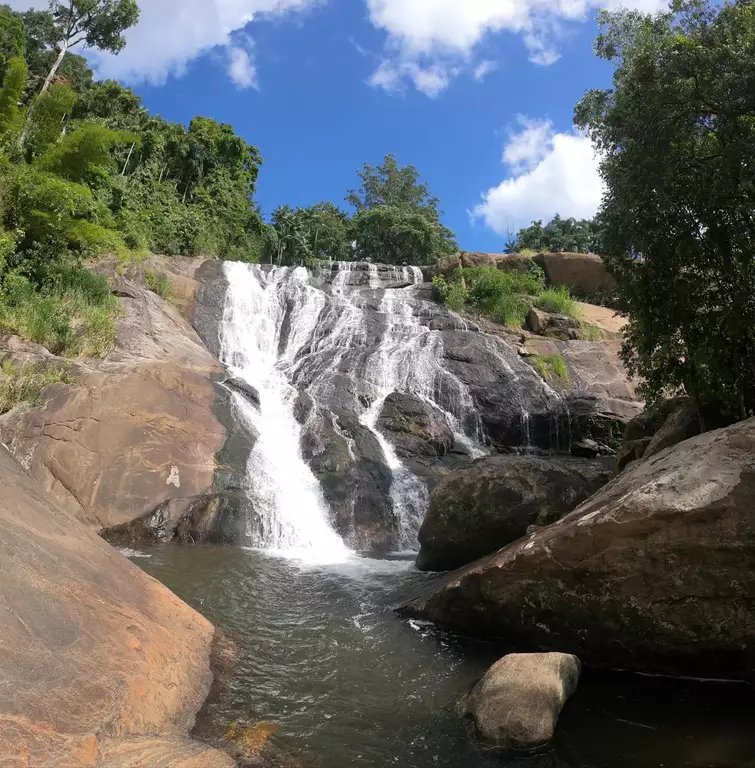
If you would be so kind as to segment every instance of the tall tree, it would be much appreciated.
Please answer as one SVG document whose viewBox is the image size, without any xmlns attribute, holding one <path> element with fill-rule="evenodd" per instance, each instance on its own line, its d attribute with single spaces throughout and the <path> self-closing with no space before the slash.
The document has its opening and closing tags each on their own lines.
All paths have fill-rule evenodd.
<svg viewBox="0 0 755 768">
<path fill-rule="evenodd" d="M 67 53 L 73 48 L 81 44 L 89 48 L 95 48 L 117 54 L 124 48 L 126 42 L 123 32 L 136 24 L 139 18 L 139 9 L 136 0 L 50 0 L 50 10 L 51 18 L 44 31 L 45 42 L 57 51 L 57 56 L 43 84 L 41 92 L 45 93 L 52 83 Z"/>
<path fill-rule="evenodd" d="M 684 391 L 701 402 L 712 399 L 740 418 L 755 413 L 755 66 L 755 1 L 739 0 L 719 5 L 699 0 L 678 1 L 669 12 L 650 17 L 636 12 L 601 13 L 596 53 L 616 65 L 613 89 L 588 92 L 576 108 L 576 125 L 587 129 L 602 157 L 601 172 L 608 188 L 601 213 L 602 245 L 607 263 L 618 279 L 621 305 L 630 319 L 624 355 L 630 369 L 642 376 L 647 397 L 652 401 L 669 392 Z"/>
<path fill-rule="evenodd" d="M 362 187 L 358 190 L 351 190 L 346 199 L 358 212 L 379 206 L 408 206 L 414 208 L 423 208 L 436 213 L 439 200 L 430 195 L 427 185 L 420 181 L 420 177 L 415 165 L 399 166 L 394 155 L 388 154 L 382 164 L 375 167 L 365 164 L 363 170 L 358 172 Z"/>
</svg>

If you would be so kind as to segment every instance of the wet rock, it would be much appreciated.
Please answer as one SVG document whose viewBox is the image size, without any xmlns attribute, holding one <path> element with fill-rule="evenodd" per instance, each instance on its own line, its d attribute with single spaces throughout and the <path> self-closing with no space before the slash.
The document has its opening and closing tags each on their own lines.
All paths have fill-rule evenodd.
<svg viewBox="0 0 755 768">
<path fill-rule="evenodd" d="M 4 650 L 0 657 L 0 679 L 8 694 L 0 698 L 0 755 L 13 761 L 18 756 L 26 766 L 82 766 L 191 765 L 204 768 L 229 768 L 234 764 L 228 756 L 190 740 L 188 733 L 211 684 L 209 657 L 214 629 L 206 620 L 79 523 L 59 505 L 0 446 L 0 580 L 3 596 L 0 618 Z"/>
<path fill-rule="evenodd" d="M 445 414 L 432 404 L 413 395 L 402 393 L 393 393 L 385 401 L 378 419 L 378 429 L 390 436 L 398 456 L 403 459 L 431 458 L 441 459 L 453 448 L 455 437 Z"/>
<path fill-rule="evenodd" d="M 601 452 L 601 446 L 596 441 L 589 438 L 573 443 L 571 447 L 571 454 L 576 457 L 590 459 L 596 458 Z"/>
<path fill-rule="evenodd" d="M 225 384 L 243 395 L 255 408 L 259 409 L 261 404 L 260 395 L 257 389 L 250 384 L 239 377 L 232 376 L 225 380 Z"/>
<path fill-rule="evenodd" d="M 419 534 L 420 548 L 416 566 L 422 570 L 452 570 L 496 550 L 525 535 L 530 525 L 547 525 L 558 520 L 592 495 L 611 479 L 612 474 L 602 463 L 566 457 L 497 456 L 478 460 L 447 475 L 432 494 L 428 512 Z"/>
<path fill-rule="evenodd" d="M 510 654 L 504 657 L 491 667 L 469 696 L 464 705 L 464 713 L 473 720 L 478 738 L 486 744 L 504 749 L 525 750 L 538 749 L 550 743 L 553 738 L 558 719 L 565 703 L 577 691 L 581 670 L 580 660 L 575 656 L 561 653 Z"/>
<path fill-rule="evenodd" d="M 318 407 L 306 422 L 302 435 L 302 453 L 321 485 L 324 496 L 330 508 L 334 527 L 350 547 L 359 550 L 389 551 L 394 543 L 395 522 L 390 494 L 392 477 L 379 444 L 373 433 L 359 421 L 355 414 L 344 411 L 336 414 Z"/>
<path fill-rule="evenodd" d="M 739 678 L 751 676 L 755 666 L 755 584 L 750 575 L 755 556 L 755 418 L 733 426 L 695 437 L 631 467 L 564 519 L 457 573 L 410 604 L 407 613 L 468 633 L 507 638 L 508 642 L 577 654 L 588 665 L 648 671 Z"/>
<path fill-rule="evenodd" d="M 199 285 L 195 301 L 190 317 L 191 323 L 209 350 L 216 358 L 220 358 L 221 348 L 220 335 L 227 291 L 227 282 L 222 261 L 207 261 L 202 264 L 197 274 Z"/>
</svg>

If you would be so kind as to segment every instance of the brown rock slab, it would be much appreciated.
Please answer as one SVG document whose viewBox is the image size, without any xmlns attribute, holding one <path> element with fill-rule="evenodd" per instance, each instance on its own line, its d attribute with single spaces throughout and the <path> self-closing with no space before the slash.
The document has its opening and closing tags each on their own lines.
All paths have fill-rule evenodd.
<svg viewBox="0 0 755 768">
<path fill-rule="evenodd" d="M 501 637 L 525 647 L 573 652 L 586 664 L 641 670 L 739 678 L 751 676 L 755 669 L 755 581 L 751 578 L 755 557 L 755 418 L 733 426 L 695 437 L 631 467 L 564 519 L 453 575 L 405 607 L 408 614 L 435 621 L 453 629 L 484 636 Z"/>
<path fill-rule="evenodd" d="M 0 448 L 0 633 L 0 764 L 45 768 L 92 765 L 115 768 L 127 766 L 229 768 L 234 764 L 227 756 L 190 741 L 188 733 L 211 684 L 209 657 L 214 627 L 165 588 L 138 569 L 58 506 L 4 449 Z"/>
<path fill-rule="evenodd" d="M 55 385 L 46 390 L 44 406 L 32 409 L 19 409 L 0 417 L 0 439 L 53 497 L 84 522 L 99 529 L 123 524 L 152 513 L 162 503 L 208 494 L 212 489 L 217 455 L 226 438 L 226 430 L 215 415 L 217 392 L 214 382 L 222 369 L 178 310 L 147 289 L 112 270 L 111 279 L 117 283 L 124 314 L 118 322 L 116 349 L 103 361 L 81 361 L 71 369 L 77 383 L 73 386 Z M 33 349 L 27 350 L 26 359 L 32 360 Z"/>
</svg>

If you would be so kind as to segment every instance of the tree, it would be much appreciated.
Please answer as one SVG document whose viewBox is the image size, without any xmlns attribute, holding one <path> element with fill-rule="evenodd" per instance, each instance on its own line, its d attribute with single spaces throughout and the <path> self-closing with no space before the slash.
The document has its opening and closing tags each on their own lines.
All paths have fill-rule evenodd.
<svg viewBox="0 0 755 768">
<path fill-rule="evenodd" d="M 543 226 L 542 220 L 534 221 L 531 226 L 520 230 L 513 246 L 513 252 L 525 250 L 534 250 L 540 252 L 552 252 L 599 253 L 599 226 L 596 221 L 586 220 L 577 220 L 573 218 L 563 219 L 557 214 L 547 225 Z"/>
<path fill-rule="evenodd" d="M 718 6 L 699 0 L 679 2 L 669 12 L 650 17 L 636 12 L 601 13 L 596 52 L 616 65 L 613 89 L 588 92 L 576 108 L 576 124 L 587 130 L 602 157 L 601 170 L 607 189 L 601 213 L 603 250 L 607 264 L 618 280 L 621 306 L 630 318 L 623 356 L 631 371 L 642 376 L 646 397 L 652 402 L 667 393 L 686 392 L 700 403 L 712 401 L 741 419 L 755 412 L 755 92 L 755 2 L 742 0 Z"/>
<path fill-rule="evenodd" d="M 365 164 L 363 170 L 358 173 L 362 183 L 360 190 L 351 190 L 346 199 L 358 212 L 380 206 L 408 206 L 414 208 L 422 208 L 437 214 L 438 200 L 430 195 L 428 188 L 420 179 L 417 169 L 412 165 L 400 167 L 394 155 L 390 154 L 385 157 L 383 164 L 376 167 Z"/>
<path fill-rule="evenodd" d="M 375 167 L 366 164 L 359 174 L 362 184 L 360 190 L 352 190 L 346 199 L 358 211 L 353 221 L 359 258 L 402 264 L 430 264 L 440 256 L 455 252 L 457 248 L 453 233 L 440 222 L 439 200 L 431 195 L 426 184 L 420 181 L 419 173 L 413 165 L 400 167 L 393 155 L 387 155 L 382 165 Z"/>
<path fill-rule="evenodd" d="M 135 0 L 50 0 L 51 23 L 46 24 L 43 33 L 43 40 L 57 51 L 57 56 L 43 84 L 41 92 L 45 93 L 52 83 L 67 53 L 73 48 L 81 44 L 89 48 L 95 48 L 117 54 L 122 50 L 126 43 L 123 32 L 136 24 L 139 18 L 139 8 Z"/>
<path fill-rule="evenodd" d="M 9 62 L 14 59 L 23 59 L 25 46 L 25 32 L 23 20 L 20 15 L 14 12 L 6 5 L 1 5 L 0 10 L 0 77 L 4 78 Z"/>
<path fill-rule="evenodd" d="M 357 259 L 403 265 L 425 265 L 433 263 L 440 255 L 451 251 L 447 230 L 415 210 L 394 206 L 379 206 L 361 211 L 354 217 L 353 222 Z"/>
<path fill-rule="evenodd" d="M 19 104 L 25 88 L 28 72 L 25 60 L 17 57 L 9 60 L 5 72 L 2 89 L 0 89 L 0 136 L 20 124 L 21 116 Z"/>
</svg>

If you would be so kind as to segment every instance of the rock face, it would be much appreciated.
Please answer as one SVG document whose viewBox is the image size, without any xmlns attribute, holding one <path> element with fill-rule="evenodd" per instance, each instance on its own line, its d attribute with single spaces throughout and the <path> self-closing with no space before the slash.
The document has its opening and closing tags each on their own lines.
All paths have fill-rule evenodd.
<svg viewBox="0 0 755 768">
<path fill-rule="evenodd" d="M 533 307 L 528 314 L 526 320 L 528 329 L 534 333 L 563 340 L 577 340 L 581 338 L 581 327 L 579 321 L 566 315 L 552 314 Z"/>
<path fill-rule="evenodd" d="M 558 719 L 565 703 L 576 692 L 581 672 L 580 660 L 572 655 L 560 653 L 539 654 L 511 654 L 504 657 L 491 667 L 469 696 L 464 707 L 465 714 L 473 720 L 478 737 L 485 743 L 498 748 L 532 750 L 548 744 L 553 738 Z"/>
<path fill-rule="evenodd" d="M 98 538 L 47 497 L 43 490 L 0 446 L 0 588 L 3 597 L 0 618 L 3 651 L 0 658 L 0 763 L 11 766 L 71 766 L 104 765 L 114 768 L 142 765 L 195 766 L 199 768 L 232 768 L 231 758 L 190 740 L 188 734 L 211 683 L 209 658 L 214 629 L 208 622 Z"/>
<path fill-rule="evenodd" d="M 750 676 L 755 669 L 755 584 L 750 575 L 755 556 L 755 418 L 736 425 L 690 439 L 630 468 L 570 515 L 460 572 L 407 606 L 408 613 L 469 633 L 498 637 L 530 647 L 573 652 L 587 664 L 643 670 L 735 677 Z"/>
<path fill-rule="evenodd" d="M 105 360 L 76 365 L 76 386 L 54 385 L 45 392 L 46 402 L 41 408 L 11 412 L 0 418 L 0 439 L 52 496 L 81 520 L 98 529 L 120 525 L 145 516 L 169 500 L 192 499 L 212 491 L 217 455 L 227 436 L 215 413 L 217 392 L 214 380 L 221 377 L 221 368 L 177 310 L 151 292 L 120 276 L 115 279 L 125 312 L 118 324 L 116 348 Z"/>
<path fill-rule="evenodd" d="M 531 525 L 544 526 L 558 520 L 592 495 L 611 479 L 612 474 L 603 463 L 568 457 L 498 456 L 479 460 L 448 475 L 432 494 L 429 510 L 419 534 L 421 547 L 416 566 L 422 570 L 451 570 L 471 562 L 524 536 Z"/>
</svg>

